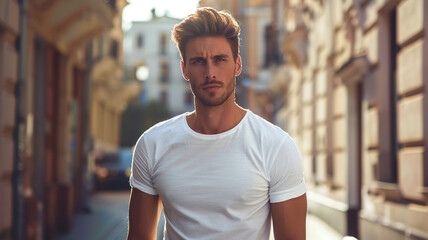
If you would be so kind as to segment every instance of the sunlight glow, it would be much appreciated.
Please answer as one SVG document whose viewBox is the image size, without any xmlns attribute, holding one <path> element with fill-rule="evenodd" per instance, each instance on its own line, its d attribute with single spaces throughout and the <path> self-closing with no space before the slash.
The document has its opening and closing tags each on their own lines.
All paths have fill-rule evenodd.
<svg viewBox="0 0 428 240">
<path fill-rule="evenodd" d="M 171 17 L 178 18 L 184 18 L 189 14 L 193 13 L 198 6 L 199 0 L 186 0 L 182 1 L 176 0 L 128 0 L 129 4 L 124 8 L 123 13 L 123 26 L 124 30 L 128 29 L 133 21 L 147 21 L 151 19 L 151 9 L 156 8 L 156 16 L 163 16 L 166 14 Z"/>
<path fill-rule="evenodd" d="M 137 68 L 136 74 L 137 80 L 142 81 L 144 81 L 148 79 L 149 75 L 149 68 L 146 66 L 141 66 Z"/>
</svg>

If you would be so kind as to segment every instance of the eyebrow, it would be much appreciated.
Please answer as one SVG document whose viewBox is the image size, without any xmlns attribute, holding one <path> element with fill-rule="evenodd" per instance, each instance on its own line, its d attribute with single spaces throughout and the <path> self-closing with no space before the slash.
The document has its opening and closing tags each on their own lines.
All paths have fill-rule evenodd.
<svg viewBox="0 0 428 240">
<path fill-rule="evenodd" d="M 219 57 L 224 58 L 228 58 L 229 56 L 230 55 L 222 54 L 218 54 L 220 55 L 216 55 L 212 58 L 218 58 Z"/>
<path fill-rule="evenodd" d="M 194 58 L 190 58 L 189 61 L 202 60 L 206 59 L 202 57 L 192 57 Z"/>
<path fill-rule="evenodd" d="M 212 57 L 213 58 L 229 58 L 229 55 L 225 54 L 219 54 Z M 199 60 L 203 60 L 206 58 L 199 56 L 195 57 L 193 57 L 188 60 L 190 61 Z"/>
</svg>

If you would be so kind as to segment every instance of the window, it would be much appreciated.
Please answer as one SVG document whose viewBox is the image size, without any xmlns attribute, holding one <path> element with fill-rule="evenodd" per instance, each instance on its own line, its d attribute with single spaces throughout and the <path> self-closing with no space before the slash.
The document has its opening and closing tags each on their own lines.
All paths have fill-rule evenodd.
<svg viewBox="0 0 428 240">
<path fill-rule="evenodd" d="M 265 27 L 265 35 L 264 33 L 265 41 L 265 49 L 264 64 L 264 68 L 266 68 L 273 64 L 277 64 L 281 62 L 278 48 L 277 39 L 277 31 L 275 27 L 276 26 L 272 24 Z"/>
<path fill-rule="evenodd" d="M 119 51 L 118 46 L 119 45 L 117 40 L 113 40 L 111 41 L 110 50 L 110 56 L 115 59 L 117 59 L 119 54 L 118 51 Z"/>
<path fill-rule="evenodd" d="M 163 83 L 168 83 L 169 81 L 169 67 L 168 62 L 165 61 L 161 63 L 160 76 L 160 82 Z"/>
<path fill-rule="evenodd" d="M 378 86 L 383 86 L 382 90 L 378 90 L 379 97 L 378 106 L 379 110 L 378 121 L 379 135 L 378 144 L 378 165 L 374 167 L 376 172 L 375 179 L 381 184 L 377 187 L 382 190 L 396 188 L 397 178 L 397 120 L 397 114 L 396 110 L 397 106 L 396 80 L 396 63 L 398 51 L 397 50 L 396 36 L 397 24 L 395 7 L 389 11 L 385 13 L 384 17 L 379 17 L 379 32 L 386 32 L 385 40 L 383 44 L 379 44 L 379 52 L 384 52 L 385 56 L 379 56 L 379 62 L 378 69 L 386 73 L 377 77 Z"/>
<path fill-rule="evenodd" d="M 424 189 L 426 185 L 426 173 L 422 170 L 426 164 L 424 157 L 424 151 L 426 151 L 426 137 L 424 133 L 424 115 L 427 111 L 423 108 L 425 91 L 422 78 L 422 67 L 424 63 L 422 38 L 422 27 L 419 34 L 417 31 L 404 33 L 397 30 L 405 26 L 405 22 L 400 21 L 400 17 L 414 17 L 404 10 L 410 5 L 399 4 L 385 13 L 384 17 L 379 20 L 382 32 L 386 33 L 387 40 L 379 44 L 379 52 L 386 53 L 380 56 L 381 63 L 379 67 L 385 73 L 378 76 L 378 85 L 383 87 L 378 90 L 380 107 L 379 118 L 379 152 L 377 172 L 378 190 L 384 195 L 386 200 L 397 201 L 401 202 L 406 201 L 418 203 L 425 203 Z M 421 18 L 416 17 L 411 20 L 423 22 Z M 414 84 L 408 84 L 411 80 Z"/>
<path fill-rule="evenodd" d="M 163 33 L 161 36 L 160 41 L 160 53 L 161 55 L 165 55 L 166 53 L 167 36 L 167 35 L 168 34 Z"/>
<path fill-rule="evenodd" d="M 144 44 L 144 41 L 142 33 L 141 35 L 140 33 L 137 37 L 137 48 L 139 49 L 143 48 Z"/>
</svg>

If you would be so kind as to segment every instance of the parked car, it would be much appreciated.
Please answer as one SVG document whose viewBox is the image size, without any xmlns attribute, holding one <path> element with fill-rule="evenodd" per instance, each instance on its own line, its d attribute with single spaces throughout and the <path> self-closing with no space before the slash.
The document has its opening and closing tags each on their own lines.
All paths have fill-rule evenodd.
<svg viewBox="0 0 428 240">
<path fill-rule="evenodd" d="M 100 158 L 96 159 L 95 164 L 94 178 L 95 188 L 99 190 L 100 189 L 107 189 L 116 188 L 129 187 L 129 177 L 131 172 L 132 156 L 132 149 L 121 149 L 116 152 L 112 152 L 103 154 Z"/>
</svg>

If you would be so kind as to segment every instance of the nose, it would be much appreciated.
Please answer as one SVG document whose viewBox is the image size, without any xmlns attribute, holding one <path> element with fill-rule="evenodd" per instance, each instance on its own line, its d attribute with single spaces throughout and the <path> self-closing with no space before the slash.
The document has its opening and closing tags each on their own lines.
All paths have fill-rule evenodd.
<svg viewBox="0 0 428 240">
<path fill-rule="evenodd" d="M 209 80 L 216 79 L 215 68 L 214 68 L 215 66 L 214 65 L 211 61 L 207 61 L 205 68 L 204 78 Z"/>
</svg>

